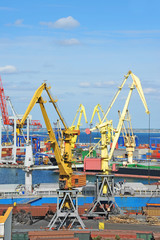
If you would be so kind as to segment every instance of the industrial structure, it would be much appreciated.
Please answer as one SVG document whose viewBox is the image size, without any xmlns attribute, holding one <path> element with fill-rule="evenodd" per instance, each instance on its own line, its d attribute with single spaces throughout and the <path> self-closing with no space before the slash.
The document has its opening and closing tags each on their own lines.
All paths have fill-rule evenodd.
<svg viewBox="0 0 160 240">
<path fill-rule="evenodd" d="M 25 153 L 26 147 L 26 145 L 28 145 L 30 137 L 30 126 L 36 126 L 37 128 L 41 128 L 42 126 L 39 120 L 32 120 L 32 116 L 31 115 L 27 116 L 25 123 L 27 135 L 26 133 L 26 137 L 22 131 L 20 135 L 20 133 L 18 128 L 18 124 L 24 115 L 18 115 L 13 105 L 9 96 L 5 96 L 4 90 L 1 77 L 0 78 L 0 107 L 2 115 L 0 119 L 0 155 L 1 159 L 0 161 L 3 163 L 8 163 L 16 164 L 17 162 L 17 149 L 22 150 L 24 154 Z M 7 101 L 11 109 L 13 116 L 9 116 L 8 112 L 7 103 Z M 6 136 L 3 141 L 2 135 L 4 133 L 1 131 L 5 131 Z M 6 156 L 4 153 L 4 159 L 2 152 L 4 152 L 7 151 L 10 153 Z M 12 140 L 10 137 L 13 134 Z M 25 143 L 22 146 L 21 142 Z M 10 134 L 8 133 L 11 132 Z M 7 156 L 7 161 L 6 159 Z"/>
<path fill-rule="evenodd" d="M 133 163 L 133 153 L 135 149 L 136 145 L 135 135 L 134 135 L 131 122 L 131 118 L 129 112 L 129 110 L 126 111 L 125 119 L 124 119 L 121 131 L 124 143 L 125 148 L 126 146 L 126 151 L 128 159 L 128 163 Z M 120 111 L 118 111 L 119 117 L 120 120 L 121 115 Z M 126 126 L 125 124 L 126 122 Z"/>
<path fill-rule="evenodd" d="M 59 169 L 59 190 L 57 191 L 58 197 L 60 201 L 57 202 L 57 211 L 49 226 L 50 229 L 54 227 L 58 229 L 64 227 L 68 227 L 68 223 L 71 229 L 75 224 L 79 224 L 83 228 L 85 227 L 78 213 L 77 206 L 78 208 L 77 201 L 77 190 L 73 189 L 75 187 L 84 186 L 86 182 L 86 178 L 85 174 L 74 174 L 72 168 L 72 155 L 71 140 L 73 136 L 79 134 L 79 130 L 72 130 L 68 128 L 62 115 L 58 107 L 57 102 L 52 96 L 50 92 L 50 87 L 48 87 L 46 83 L 43 83 L 36 91 L 33 96 L 25 113 L 18 126 L 21 130 L 22 129 L 26 119 L 32 109 L 36 103 L 39 103 L 49 136 L 51 146 L 52 146 Z M 62 123 L 64 128 L 63 133 L 63 140 L 65 143 L 65 150 L 63 156 L 57 141 L 44 105 L 44 101 L 42 95 L 43 90 L 46 91 L 50 101 L 54 107 Z M 28 179 L 31 180 L 32 171 L 28 169 Z"/>
<path fill-rule="evenodd" d="M 83 113 L 85 120 L 85 122 L 88 123 L 86 115 L 85 108 L 82 104 L 80 104 L 75 116 L 71 126 L 68 128 L 71 130 L 79 130 L 81 125 L 81 121 L 82 115 Z M 72 151 L 74 150 L 76 141 L 77 141 L 77 136 L 79 135 L 74 135 L 71 139 L 71 145 Z M 76 126 L 75 123 L 76 119 L 78 115 L 79 114 L 78 120 Z"/>
<path fill-rule="evenodd" d="M 97 104 L 94 108 L 90 122 L 90 125 L 92 125 L 93 119 L 96 113 L 97 113 L 98 119 L 99 119 L 99 123 L 101 123 L 102 119 L 103 116 L 104 117 L 105 114 L 100 104 Z M 100 112 L 99 114 L 100 110 L 102 114 L 102 117 L 100 116 Z"/>
<path fill-rule="evenodd" d="M 4 124 L 5 125 L 14 127 L 14 155 L 15 156 L 14 160 L 16 164 L 17 136 L 23 135 L 23 127 L 27 124 L 27 139 L 25 136 L 25 142 L 24 146 L 17 146 L 25 148 L 26 153 L 25 156 L 25 194 L 30 194 L 32 191 L 32 172 L 34 168 L 33 155 L 32 147 L 29 140 L 30 138 L 29 127 L 31 122 L 31 117 L 29 114 L 37 102 L 39 104 L 47 130 L 49 138 L 48 141 L 53 150 L 59 171 L 59 187 L 57 190 L 57 209 L 48 226 L 49 230 L 54 229 L 58 230 L 65 228 L 69 229 L 79 227 L 84 229 L 85 225 L 79 214 L 78 205 L 78 187 L 86 186 L 86 175 L 83 173 L 73 172 L 72 166 L 73 158 L 73 151 L 77 138 L 80 133 L 80 126 L 82 115 L 83 113 L 87 124 L 87 119 L 84 106 L 81 103 L 71 126 L 72 127 L 68 127 L 58 107 L 57 102 L 51 95 L 50 88 L 45 81 L 35 92 L 24 115 L 17 115 L 9 98 L 7 99 L 11 107 L 14 117 L 9 117 L 6 105 L 6 98 L 4 94 L 4 90 L 1 82 L 0 106 L 2 113 L 2 117 L 0 127 L 0 142 L 1 140 L 2 119 Z M 145 108 L 147 115 L 149 112 L 142 88 L 139 78 L 129 71 L 118 90 L 105 114 L 99 103 L 94 109 L 90 123 L 91 124 L 96 112 L 98 116 L 99 122 L 95 127 L 89 130 L 98 129 L 101 135 L 100 143 L 101 141 L 101 174 L 97 174 L 96 189 L 96 196 L 87 214 L 84 214 L 85 217 L 94 218 L 92 217 L 103 216 L 107 217 L 110 212 L 114 213 L 121 212 L 121 210 L 115 200 L 115 188 L 114 175 L 111 175 L 111 170 L 109 166 L 109 161 L 112 159 L 115 148 L 121 133 L 124 139 L 124 143 L 128 154 L 128 161 L 132 164 L 133 157 L 133 153 L 135 146 L 135 139 L 132 128 L 130 115 L 128 109 L 129 104 L 133 90 L 136 88 Z M 117 98 L 125 83 L 129 76 L 131 76 L 133 81 L 123 108 L 122 113 L 119 111 L 119 120 L 116 130 L 113 126 L 113 121 L 108 119 L 108 114 Z M 45 107 L 46 100 L 45 102 L 42 96 L 43 91 L 46 92 L 50 102 L 54 108 L 59 118 L 57 121 L 60 130 L 57 139 Z M 77 125 L 74 125 L 79 112 L 80 113 Z M 100 118 L 99 108 L 104 116 Z M 125 126 L 125 122 L 127 122 L 127 129 Z M 59 125 L 61 121 L 62 127 Z M 2 146 L 1 141 L 0 146 Z"/>
<path fill-rule="evenodd" d="M 126 118 L 126 114 L 128 114 L 128 107 L 131 97 L 133 90 L 136 88 L 138 92 L 144 106 L 147 114 L 149 114 L 148 106 L 147 105 L 142 88 L 139 78 L 136 76 L 130 71 L 129 71 L 118 90 L 110 105 L 105 114 L 100 124 L 96 124 L 98 125 L 94 128 L 98 128 L 101 134 L 101 169 L 104 175 L 100 175 L 101 181 L 100 185 L 98 179 L 97 182 L 97 196 L 94 202 L 94 204 L 91 208 L 88 213 L 89 215 L 93 216 L 100 213 L 99 212 L 99 207 L 100 207 L 104 210 L 99 214 L 104 214 L 107 215 L 108 213 L 115 202 L 112 189 L 113 189 L 114 184 L 112 179 L 112 175 L 109 175 L 111 171 L 109 167 L 109 161 L 112 159 L 114 151 L 120 135 L 124 122 Z M 119 115 L 119 121 L 117 127 L 114 131 L 113 139 L 110 151 L 109 151 L 107 147 L 111 142 L 111 137 L 110 139 L 112 128 L 112 120 L 106 120 L 108 114 L 119 94 L 126 81 L 131 74 L 131 76 L 133 81 L 131 86 L 123 109 L 122 114 Z M 133 148 L 132 146 L 128 146 L 127 145 L 131 160 L 132 158 Z M 131 138 L 127 138 L 128 142 Z M 104 205 L 107 205 L 107 208 L 104 207 Z"/>
</svg>

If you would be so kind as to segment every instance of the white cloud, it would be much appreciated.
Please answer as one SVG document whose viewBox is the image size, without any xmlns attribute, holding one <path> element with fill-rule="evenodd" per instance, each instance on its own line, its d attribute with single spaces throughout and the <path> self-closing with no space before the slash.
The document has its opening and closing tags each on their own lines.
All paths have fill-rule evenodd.
<svg viewBox="0 0 160 240">
<path fill-rule="evenodd" d="M 65 18 L 61 18 L 54 22 L 40 22 L 41 25 L 47 26 L 51 28 L 64 29 L 70 29 L 78 27 L 80 24 L 79 22 L 72 17 L 70 16 L 69 16 Z"/>
<path fill-rule="evenodd" d="M 82 82 L 78 84 L 80 85 L 79 86 L 84 88 L 87 87 L 87 88 L 90 87 L 90 83 L 88 82 Z"/>
<path fill-rule="evenodd" d="M 24 24 L 23 25 L 24 20 L 22 19 L 18 19 L 13 23 L 4 24 L 6 25 L 4 26 L 13 27 L 11 26 L 16 27 L 24 27 L 31 28 L 32 26 Z"/>
<path fill-rule="evenodd" d="M 115 83 L 114 81 L 109 81 L 107 82 L 98 82 L 94 83 L 94 86 L 97 87 L 101 88 L 106 87 L 112 86 L 116 84 Z"/>
<path fill-rule="evenodd" d="M 24 20 L 22 19 L 18 19 L 13 23 L 9 23 L 5 25 L 8 26 L 13 26 L 20 27 L 24 26 L 23 23 Z"/>
<path fill-rule="evenodd" d="M 11 74 L 13 73 L 17 73 L 17 70 L 15 66 L 9 65 L 7 65 L 3 67 L 0 67 L 0 73 Z"/>
<path fill-rule="evenodd" d="M 24 89 L 25 87 L 25 91 L 31 91 L 33 90 L 33 86 L 31 82 L 29 81 L 25 81 L 13 82 L 9 81 L 11 82 L 8 81 L 7 88 L 9 90 L 16 90 L 18 92 L 22 92 Z"/>
<path fill-rule="evenodd" d="M 55 23 L 55 27 L 58 28 L 74 28 L 79 26 L 80 25 L 78 21 L 73 18 L 73 17 L 70 16 L 66 18 L 62 18 L 56 21 Z"/>
<path fill-rule="evenodd" d="M 72 38 L 73 39 L 68 39 L 60 41 L 60 45 L 72 46 L 73 45 L 80 45 L 80 41 L 78 39 Z"/>
<path fill-rule="evenodd" d="M 17 19 L 14 23 L 15 26 L 21 26 L 22 25 L 24 20 L 22 19 Z"/>
<path fill-rule="evenodd" d="M 98 81 L 100 82 L 91 83 L 87 82 L 83 82 L 79 83 L 79 86 L 84 88 L 84 87 L 88 88 L 86 87 L 99 88 L 108 88 L 106 87 L 111 88 L 113 86 L 115 86 L 115 82 L 114 81 L 102 82 Z"/>
<path fill-rule="evenodd" d="M 145 88 L 144 91 L 145 94 L 148 94 L 157 92 L 157 90 L 153 88 Z"/>
</svg>

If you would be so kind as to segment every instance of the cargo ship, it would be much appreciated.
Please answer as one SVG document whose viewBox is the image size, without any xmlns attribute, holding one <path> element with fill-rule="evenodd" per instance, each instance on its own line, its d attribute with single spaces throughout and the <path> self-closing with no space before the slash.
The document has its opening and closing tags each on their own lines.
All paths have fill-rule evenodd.
<svg viewBox="0 0 160 240">
<path fill-rule="evenodd" d="M 137 146 L 134 152 L 133 159 L 133 163 L 128 163 L 127 154 L 126 155 L 126 150 L 125 148 L 120 146 L 121 145 L 117 145 L 116 150 L 115 148 L 113 159 L 109 162 L 110 168 L 115 175 L 115 176 L 132 177 L 147 178 L 151 178 L 160 179 L 160 138 L 151 138 L 151 144 L 141 144 Z M 100 172 L 101 170 L 101 162 L 100 153 L 93 157 L 84 157 L 84 171 L 87 172 Z M 154 144 L 152 143 L 154 140 Z"/>
<path fill-rule="evenodd" d="M 139 162 L 132 164 L 126 164 L 126 162 L 116 163 L 111 163 L 112 168 L 112 172 L 116 173 L 115 174 L 115 176 L 133 177 L 140 177 L 147 178 L 160 179 L 160 162 L 156 163 L 145 161 L 147 162 Z"/>
<path fill-rule="evenodd" d="M 134 178 L 132 177 L 139 178 L 147 178 L 160 179 L 160 162 L 142 161 L 136 161 L 136 162 L 132 164 L 128 164 L 126 159 L 125 158 L 120 160 L 110 162 L 110 167 L 112 174 L 113 172 L 115 176 L 129 177 Z M 85 159 L 84 162 L 84 171 L 87 173 L 91 172 L 96 174 L 101 172 L 101 159 L 99 158 L 96 158 L 92 159 Z"/>
</svg>

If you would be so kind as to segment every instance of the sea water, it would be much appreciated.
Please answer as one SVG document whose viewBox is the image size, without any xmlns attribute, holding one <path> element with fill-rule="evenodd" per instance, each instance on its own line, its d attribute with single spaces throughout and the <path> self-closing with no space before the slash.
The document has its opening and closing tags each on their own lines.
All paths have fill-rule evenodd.
<svg viewBox="0 0 160 240">
<path fill-rule="evenodd" d="M 149 144 L 153 137 L 154 138 L 160 138 L 160 132 L 155 133 L 151 133 L 147 132 L 148 133 L 135 133 L 135 135 L 137 139 L 138 145 L 141 144 Z M 99 132 L 92 132 L 92 133 L 87 135 L 85 132 L 82 132 L 79 137 L 78 140 L 81 143 L 88 143 L 92 142 L 93 143 L 97 143 L 100 139 L 101 136 Z"/>
<path fill-rule="evenodd" d="M 0 168 L 0 184 L 24 184 L 25 182 L 25 173 L 22 169 L 6 168 Z M 59 173 L 55 172 L 52 171 L 54 170 L 35 170 L 32 172 L 32 176 L 33 184 L 44 183 L 57 183 L 58 181 Z M 84 132 L 82 132 L 79 137 L 79 142 L 82 143 L 91 143 L 89 142 L 95 143 L 99 141 L 100 137 L 100 133 L 96 132 L 88 135 Z M 155 138 L 156 137 L 160 138 L 160 133 L 136 133 L 135 135 L 137 136 L 139 145 L 140 144 L 149 144 L 150 139 L 154 137 Z M 132 181 L 147 183 L 155 182 L 157 180 L 147 179 L 128 178 L 127 181 L 134 182 Z M 87 180 L 92 182 L 95 181 L 95 176 L 88 176 L 87 174 Z M 125 180 L 122 178 L 115 178 L 115 182 Z"/>
</svg>

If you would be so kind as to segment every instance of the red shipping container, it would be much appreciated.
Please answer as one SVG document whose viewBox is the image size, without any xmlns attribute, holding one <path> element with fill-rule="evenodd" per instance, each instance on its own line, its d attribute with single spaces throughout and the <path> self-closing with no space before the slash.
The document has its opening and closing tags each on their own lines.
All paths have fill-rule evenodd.
<svg viewBox="0 0 160 240">
<path fill-rule="evenodd" d="M 101 170 L 101 158 L 84 158 L 84 171 L 91 170 Z"/>
<path fill-rule="evenodd" d="M 25 152 L 17 152 L 16 155 L 18 156 L 25 155 Z"/>
</svg>

